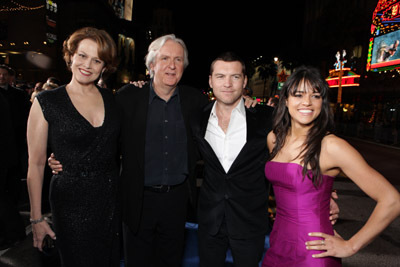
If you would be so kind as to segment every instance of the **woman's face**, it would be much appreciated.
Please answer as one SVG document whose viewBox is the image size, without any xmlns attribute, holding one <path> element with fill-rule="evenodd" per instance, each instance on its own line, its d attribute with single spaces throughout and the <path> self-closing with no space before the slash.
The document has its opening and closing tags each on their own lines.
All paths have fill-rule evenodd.
<svg viewBox="0 0 400 267">
<path fill-rule="evenodd" d="M 98 46 L 96 42 L 90 39 L 83 39 L 79 44 L 77 49 L 75 53 L 71 58 L 71 70 L 73 75 L 73 79 L 77 81 L 82 84 L 89 84 L 94 82 L 100 75 L 104 68 L 105 63 L 99 58 L 98 53 Z"/>
<path fill-rule="evenodd" d="M 319 92 L 315 91 L 308 83 L 302 82 L 299 85 L 299 86 L 292 96 L 290 93 L 286 101 L 286 105 L 288 109 L 291 119 L 292 126 L 298 125 L 299 126 L 309 126 L 318 117 L 321 112 L 322 104 L 322 98 Z"/>
</svg>

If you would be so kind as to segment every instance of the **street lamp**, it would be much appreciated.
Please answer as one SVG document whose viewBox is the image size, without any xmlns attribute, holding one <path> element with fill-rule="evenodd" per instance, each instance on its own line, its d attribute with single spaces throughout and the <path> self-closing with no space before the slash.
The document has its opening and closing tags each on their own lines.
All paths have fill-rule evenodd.
<svg viewBox="0 0 400 267">
<path fill-rule="evenodd" d="M 278 57 L 274 57 L 274 62 L 275 66 L 274 71 L 274 75 L 272 84 L 271 89 L 271 95 L 269 96 L 274 96 L 277 90 L 278 84 L 277 85 L 278 81 L 279 65 L 280 64 L 279 59 Z"/>
</svg>

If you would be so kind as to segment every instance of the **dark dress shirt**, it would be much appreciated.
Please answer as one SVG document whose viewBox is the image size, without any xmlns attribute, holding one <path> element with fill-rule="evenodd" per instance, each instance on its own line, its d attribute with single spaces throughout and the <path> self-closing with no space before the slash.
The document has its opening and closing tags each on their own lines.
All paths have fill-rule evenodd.
<svg viewBox="0 0 400 267">
<path fill-rule="evenodd" d="M 156 94 L 151 84 L 147 120 L 145 141 L 145 186 L 162 185 L 175 185 L 183 183 L 188 174 L 187 145 L 187 141 L 186 130 L 182 114 L 178 88 L 176 88 L 171 98 L 167 101 L 163 100 Z"/>
</svg>

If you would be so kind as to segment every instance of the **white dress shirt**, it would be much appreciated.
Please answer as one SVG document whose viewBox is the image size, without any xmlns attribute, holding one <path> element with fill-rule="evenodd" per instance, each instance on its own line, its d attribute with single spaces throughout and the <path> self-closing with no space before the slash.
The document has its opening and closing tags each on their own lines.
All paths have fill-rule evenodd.
<svg viewBox="0 0 400 267">
<path fill-rule="evenodd" d="M 218 124 L 218 118 L 216 112 L 216 102 L 214 103 L 208 122 L 205 138 L 214 151 L 226 173 L 228 172 L 232 164 L 244 146 L 247 140 L 246 113 L 243 98 L 237 105 L 232 111 L 229 124 L 226 133 L 225 133 Z"/>
</svg>

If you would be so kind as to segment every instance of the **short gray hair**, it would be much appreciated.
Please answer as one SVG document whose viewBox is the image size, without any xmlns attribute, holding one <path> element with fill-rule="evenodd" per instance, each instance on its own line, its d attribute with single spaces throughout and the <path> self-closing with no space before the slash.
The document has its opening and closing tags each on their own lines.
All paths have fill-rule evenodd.
<svg viewBox="0 0 400 267">
<path fill-rule="evenodd" d="M 170 40 L 175 42 L 179 44 L 183 47 L 184 53 L 184 69 L 188 66 L 189 62 L 188 57 L 188 51 L 185 44 L 182 39 L 178 38 L 173 34 L 169 34 L 160 37 L 154 40 L 149 46 L 147 55 L 145 57 L 145 64 L 150 74 L 151 79 L 154 75 L 154 74 L 150 67 L 150 64 L 155 62 L 155 60 L 158 54 L 160 49 L 162 48 L 166 41 Z"/>
</svg>

